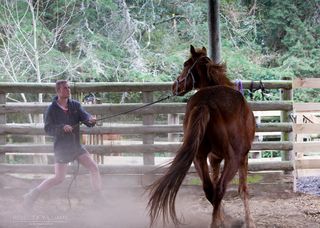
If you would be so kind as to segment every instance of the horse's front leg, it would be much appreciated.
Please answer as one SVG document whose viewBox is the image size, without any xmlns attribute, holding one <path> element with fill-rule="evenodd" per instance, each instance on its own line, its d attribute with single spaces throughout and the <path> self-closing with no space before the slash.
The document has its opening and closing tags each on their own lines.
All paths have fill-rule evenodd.
<svg viewBox="0 0 320 228">
<path fill-rule="evenodd" d="M 222 208 L 222 200 L 225 194 L 227 187 L 228 183 L 230 182 L 237 172 L 239 167 L 239 163 L 236 156 L 234 151 L 230 144 L 227 144 L 224 149 L 224 154 L 229 155 L 231 155 L 224 159 L 224 165 L 223 170 L 218 181 L 216 185 L 214 197 L 214 209 L 212 217 L 212 222 L 211 226 L 212 228 L 221 227 L 231 227 L 233 222 L 231 217 L 225 215 Z"/>
<path fill-rule="evenodd" d="M 222 159 L 218 157 L 213 152 L 209 154 L 209 160 L 211 167 L 211 178 L 214 191 L 215 191 L 216 191 L 216 187 L 219 179 L 220 171 L 220 166 Z M 216 205 L 215 207 L 214 205 L 216 212 L 217 210 L 214 223 L 211 224 L 211 227 L 226 227 L 223 225 L 225 225 L 223 221 L 225 221 L 225 214 L 224 209 L 222 203 L 218 206 L 220 207 L 218 209 Z M 213 193 L 216 194 L 215 192 Z"/>
<path fill-rule="evenodd" d="M 210 177 L 208 165 L 207 160 L 207 155 L 205 154 L 198 153 L 194 160 L 194 164 L 197 172 L 202 182 L 203 189 L 205 193 L 205 195 L 208 201 L 214 206 L 213 202 L 214 194 L 214 190 L 212 182 Z"/>
<path fill-rule="evenodd" d="M 202 181 L 203 187 L 207 200 L 212 204 L 213 208 L 213 212 L 215 215 L 213 220 L 214 222 L 211 226 L 216 228 L 217 227 L 225 227 L 224 222 L 225 218 L 224 211 L 221 204 L 217 205 L 215 201 L 214 200 L 216 197 L 216 186 L 218 179 L 221 159 L 216 160 L 211 157 L 210 158 L 210 162 L 212 166 L 213 175 L 211 178 L 210 175 L 209 168 L 207 160 L 207 155 L 202 153 L 198 153 L 194 160 L 195 167 Z"/>
<path fill-rule="evenodd" d="M 220 170 L 220 166 L 222 159 L 218 157 L 213 153 L 213 152 L 208 155 L 210 156 L 208 156 L 211 167 L 211 178 L 213 186 L 214 190 L 215 189 L 219 179 Z"/>
</svg>

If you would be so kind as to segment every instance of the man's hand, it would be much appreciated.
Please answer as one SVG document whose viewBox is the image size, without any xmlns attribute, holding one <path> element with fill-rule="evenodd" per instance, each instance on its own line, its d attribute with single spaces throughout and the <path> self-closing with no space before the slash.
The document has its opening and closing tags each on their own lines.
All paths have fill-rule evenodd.
<svg viewBox="0 0 320 228">
<path fill-rule="evenodd" d="M 88 121 L 93 127 L 96 123 L 96 117 L 93 116 L 92 115 Z"/>
<path fill-rule="evenodd" d="M 63 129 L 65 133 L 72 133 L 73 129 L 73 127 L 69 125 L 64 125 Z"/>
</svg>

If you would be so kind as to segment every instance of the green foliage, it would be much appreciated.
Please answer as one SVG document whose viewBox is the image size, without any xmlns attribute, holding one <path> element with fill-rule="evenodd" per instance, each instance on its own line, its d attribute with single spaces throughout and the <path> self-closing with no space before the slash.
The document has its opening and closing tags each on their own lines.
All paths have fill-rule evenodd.
<svg viewBox="0 0 320 228">
<path fill-rule="evenodd" d="M 180 72 L 183 63 L 188 57 L 189 44 L 208 47 L 207 1 L 157 1 L 135 0 L 123 1 L 105 0 L 83 1 L 75 0 L 39 1 L 33 2 L 37 13 L 36 26 L 32 22 L 32 13 L 26 1 L 8 1 L 0 0 L 0 58 L 2 59 L 0 81 L 11 81 L 14 75 L 17 81 L 35 81 L 36 70 L 33 66 L 37 52 L 39 56 L 41 81 L 53 81 L 59 78 L 64 78 L 75 81 L 172 81 Z M 249 1 L 224 0 L 221 4 L 221 18 L 222 56 L 228 67 L 228 73 L 231 79 L 262 80 L 280 79 L 284 76 L 289 77 L 314 77 L 320 74 L 320 47 L 319 36 L 320 30 L 318 0 L 305 1 L 275 0 Z M 307 101 L 309 95 L 315 95 L 315 92 L 301 93 L 294 99 Z M 9 59 L 14 67 L 9 69 Z M 271 92 L 271 99 L 277 96 Z M 19 55 L 19 63 L 14 62 Z M 254 99 L 261 99 L 258 94 Z M 36 39 L 37 47 L 33 46 Z M 15 16 L 9 18 L 10 13 Z"/>
<path fill-rule="evenodd" d="M 320 93 L 320 89 L 296 89 L 294 92 L 294 101 L 305 102 L 305 103 L 312 102 L 320 102 L 320 99 L 319 95 Z"/>
<path fill-rule="evenodd" d="M 276 52 L 281 54 L 277 60 L 270 65 L 282 69 L 287 69 L 287 70 L 291 76 L 301 77 L 319 75 L 320 71 L 317 66 L 320 56 L 319 33 L 320 26 L 319 19 L 319 13 L 317 9 L 318 0 L 306 1 L 300 0 L 292 1 L 263 0 L 258 6 L 258 14 L 261 18 L 261 23 L 259 23 L 257 28 L 258 44 L 264 47 L 265 52 Z"/>
<path fill-rule="evenodd" d="M 263 180 L 263 176 L 259 174 L 251 174 L 253 175 L 248 175 L 247 179 L 247 183 L 250 184 L 260 183 Z M 235 177 L 232 181 L 231 183 L 234 184 L 239 185 L 239 178 L 237 177 Z"/>
<path fill-rule="evenodd" d="M 202 184 L 202 182 L 200 178 L 196 177 L 194 178 L 190 178 L 187 183 L 188 185 L 197 186 L 201 186 Z"/>
<path fill-rule="evenodd" d="M 281 157 L 281 152 L 279 151 L 263 151 L 262 154 L 262 158 L 268 158 Z"/>
</svg>

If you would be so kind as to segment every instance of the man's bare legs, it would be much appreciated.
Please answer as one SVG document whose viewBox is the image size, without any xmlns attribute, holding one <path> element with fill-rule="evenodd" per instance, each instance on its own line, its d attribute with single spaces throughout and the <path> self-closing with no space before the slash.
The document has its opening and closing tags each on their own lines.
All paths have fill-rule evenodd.
<svg viewBox="0 0 320 228">
<path fill-rule="evenodd" d="M 89 153 L 87 151 L 87 153 L 80 155 L 78 158 L 79 163 L 89 170 L 91 177 L 91 181 L 92 187 L 95 192 L 101 192 L 101 178 L 99 170 L 97 165 L 92 158 L 91 158 Z"/>
<path fill-rule="evenodd" d="M 89 170 L 91 177 L 91 181 L 92 187 L 94 191 L 101 191 L 101 178 L 99 170 L 97 165 L 90 156 L 88 152 L 87 153 L 80 155 L 78 158 L 79 163 Z M 64 181 L 67 172 L 67 168 L 68 168 L 67 164 L 57 163 L 55 165 L 55 175 L 52 177 L 45 180 L 37 187 L 35 188 L 41 192 L 47 191 L 48 190 L 54 186 L 59 184 Z"/>
<path fill-rule="evenodd" d="M 43 192 L 48 190 L 54 186 L 59 184 L 64 181 L 67 171 L 67 164 L 65 163 L 55 163 L 55 175 L 52 177 L 48 178 L 41 183 L 41 184 L 36 187 L 40 192 Z"/>
<path fill-rule="evenodd" d="M 23 196 L 24 200 L 23 205 L 26 209 L 31 209 L 34 203 L 42 192 L 46 191 L 56 185 L 62 182 L 65 178 L 67 170 L 67 164 L 57 163 L 55 165 L 55 175 L 52 177 L 46 179 L 39 185 L 35 188 L 30 190 L 28 193 Z"/>
<path fill-rule="evenodd" d="M 64 181 L 68 168 L 68 164 L 64 163 L 55 163 L 55 175 L 52 177 L 46 179 L 35 188 L 31 190 L 26 194 L 24 196 L 24 208 L 31 208 L 38 197 L 41 193 L 46 191 L 59 184 Z M 97 201 L 101 201 L 103 197 L 102 198 L 101 189 L 102 189 L 101 184 L 101 178 L 99 170 L 97 165 L 91 157 L 88 152 L 79 156 L 78 159 L 79 163 L 89 170 L 91 177 L 91 181 L 92 187 L 95 193 L 95 197 L 97 198 Z"/>
</svg>

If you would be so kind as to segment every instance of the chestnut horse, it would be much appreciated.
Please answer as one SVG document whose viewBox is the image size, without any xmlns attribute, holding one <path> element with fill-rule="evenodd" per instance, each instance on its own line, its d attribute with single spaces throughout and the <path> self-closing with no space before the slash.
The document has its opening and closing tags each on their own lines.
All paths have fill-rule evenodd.
<svg viewBox="0 0 320 228">
<path fill-rule="evenodd" d="M 227 78 L 225 64 L 215 64 L 207 57 L 206 48 L 196 49 L 191 45 L 190 49 L 191 57 L 185 62 L 182 72 L 173 85 L 172 90 L 175 95 L 181 96 L 194 89 L 198 90 L 187 103 L 184 121 L 184 139 L 182 144 L 165 175 L 150 186 L 149 213 L 152 226 L 160 214 L 162 214 L 164 222 L 168 221 L 169 214 L 175 225 L 180 223 L 175 210 L 175 200 L 179 189 L 193 161 L 197 172 L 201 179 L 206 198 L 213 205 L 213 210 L 211 227 L 226 227 L 229 221 L 224 214 L 221 203 L 226 191 L 227 185 L 239 170 L 239 192 L 244 204 L 245 212 L 245 223 L 247 227 L 255 227 L 249 208 L 248 201 L 247 173 L 248 167 L 248 155 L 255 133 L 255 119 L 251 110 L 243 95 L 234 88 L 234 84 Z M 222 172 L 220 174 L 220 164 L 224 160 Z M 208 159 L 211 166 L 211 176 L 208 164 Z"/>
</svg>

